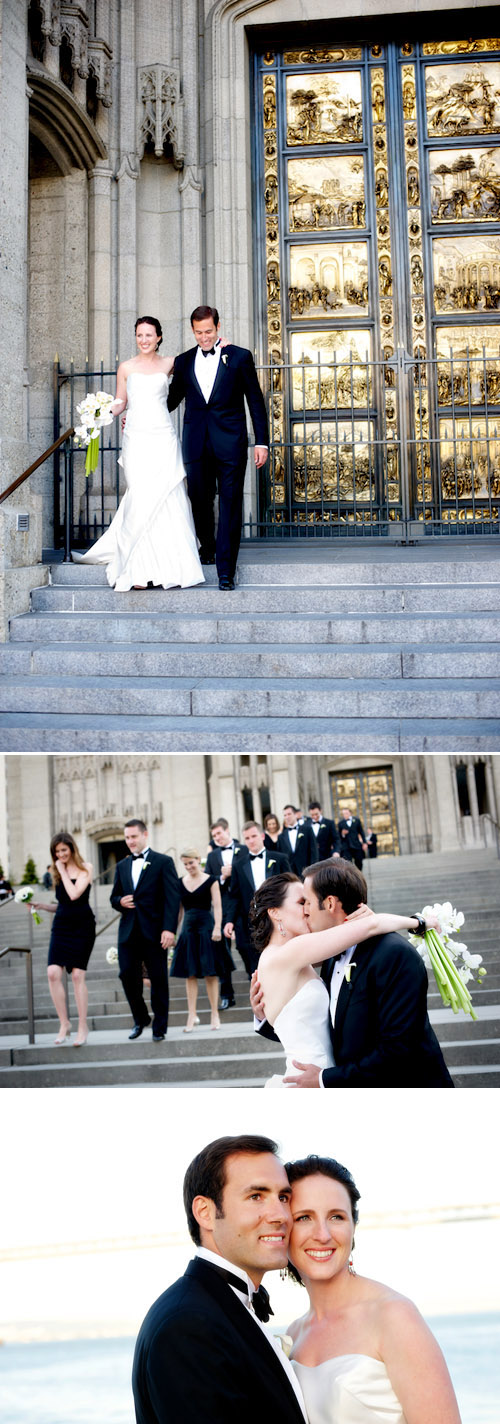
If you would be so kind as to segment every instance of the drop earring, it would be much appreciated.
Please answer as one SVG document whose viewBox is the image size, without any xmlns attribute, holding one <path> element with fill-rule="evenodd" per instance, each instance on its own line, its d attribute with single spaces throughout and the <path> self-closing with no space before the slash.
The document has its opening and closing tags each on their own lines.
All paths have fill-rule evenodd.
<svg viewBox="0 0 500 1424">
<path fill-rule="evenodd" d="M 286 931 L 281 920 L 278 920 L 278 929 L 280 933 L 283 937 L 286 937 Z"/>
<path fill-rule="evenodd" d="M 352 1253 L 351 1255 L 348 1264 L 348 1270 L 351 1275 L 354 1276 L 357 1274 L 354 1267 L 353 1262 Z"/>
</svg>

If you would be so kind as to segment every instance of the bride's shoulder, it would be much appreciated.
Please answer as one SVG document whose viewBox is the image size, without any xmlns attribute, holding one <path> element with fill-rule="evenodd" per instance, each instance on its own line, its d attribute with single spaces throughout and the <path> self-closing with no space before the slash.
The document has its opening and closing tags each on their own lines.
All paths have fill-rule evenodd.
<svg viewBox="0 0 500 1424">
<path fill-rule="evenodd" d="M 382 1341 L 389 1341 L 396 1333 L 413 1331 L 418 1328 L 422 1321 L 421 1315 L 413 1301 L 396 1290 L 383 1283 L 368 1280 L 365 1284 L 369 1287 L 366 1297 L 366 1305 L 371 1308 L 376 1316 L 378 1327 Z"/>
</svg>

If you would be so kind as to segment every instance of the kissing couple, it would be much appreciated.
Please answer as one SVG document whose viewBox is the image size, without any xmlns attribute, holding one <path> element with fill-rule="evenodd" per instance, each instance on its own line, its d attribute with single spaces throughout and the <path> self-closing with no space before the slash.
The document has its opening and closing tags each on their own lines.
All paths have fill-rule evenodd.
<svg viewBox="0 0 500 1424">
<path fill-rule="evenodd" d="M 414 1304 L 390 1288 L 356 1273 L 352 1257 L 360 1194 L 348 1169 L 332 1159 L 313 1156 L 283 1165 L 275 1142 L 264 1136 L 223 1137 L 207 1145 L 189 1165 L 184 1181 L 184 1205 L 195 1254 L 182 1278 L 168 1288 L 150 1308 L 138 1336 L 132 1371 L 137 1424 L 244 1424 L 305 1424 L 417 1424 L 461 1424 L 458 1406 L 442 1353 Z M 277 1270 L 288 1272 L 307 1291 L 309 1305 L 288 1328 L 288 1340 L 272 1333 L 270 1298 L 261 1283 L 266 1272 Z"/>
</svg>

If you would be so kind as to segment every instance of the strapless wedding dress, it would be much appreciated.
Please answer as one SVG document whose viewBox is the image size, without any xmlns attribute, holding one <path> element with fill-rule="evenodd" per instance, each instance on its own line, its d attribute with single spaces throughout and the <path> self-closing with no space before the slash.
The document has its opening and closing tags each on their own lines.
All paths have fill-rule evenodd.
<svg viewBox="0 0 500 1424">
<path fill-rule="evenodd" d="M 309 1424 L 406 1424 L 405 1416 L 393 1389 L 384 1363 L 368 1356 L 352 1354 L 332 1358 L 315 1367 L 306 1366 L 293 1359 L 292 1363 L 303 1393 Z"/>
<path fill-rule="evenodd" d="M 328 991 L 322 980 L 316 977 L 307 981 L 280 1011 L 273 1025 L 286 1054 L 286 1076 L 290 1073 L 297 1075 L 293 1060 L 316 1065 L 319 1069 L 332 1066 L 334 1062 L 329 1029 L 330 1007 Z M 265 1088 L 280 1088 L 292 1086 L 284 1083 L 283 1077 L 275 1075 L 265 1083 Z"/>
<path fill-rule="evenodd" d="M 180 446 L 167 406 L 169 379 L 162 371 L 151 375 L 133 371 L 127 378 L 127 411 L 121 460 L 127 485 L 127 490 L 109 527 L 98 541 L 83 555 L 77 555 L 77 563 L 105 563 L 108 583 L 121 592 L 149 582 L 165 588 L 193 586 L 204 582 L 192 512 L 185 485 L 185 473 Z"/>
</svg>

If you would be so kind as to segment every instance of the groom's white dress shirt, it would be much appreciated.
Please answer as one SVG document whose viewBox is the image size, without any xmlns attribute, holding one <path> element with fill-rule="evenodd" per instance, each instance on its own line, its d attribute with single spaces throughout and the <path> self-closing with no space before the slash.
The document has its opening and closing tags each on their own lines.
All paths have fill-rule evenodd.
<svg viewBox="0 0 500 1424">
<path fill-rule="evenodd" d="M 268 1342 L 274 1350 L 289 1379 L 306 1421 L 307 1417 L 303 1398 L 299 1383 L 292 1366 L 283 1349 L 278 1336 L 274 1335 L 268 1325 L 259 1320 L 252 1307 L 251 1298 L 255 1288 L 251 1280 L 243 1270 L 224 1258 L 206 1248 L 198 1247 L 195 1254 L 200 1258 L 213 1265 L 224 1268 L 242 1279 L 242 1287 L 241 1294 L 236 1287 L 229 1283 L 229 1287 L 233 1292 L 237 1299 L 250 1310 L 257 1325 L 263 1332 Z"/>
<path fill-rule="evenodd" d="M 351 962 L 356 949 L 356 945 L 353 946 L 337 957 L 335 963 L 330 984 L 330 1014 L 332 1025 L 335 1026 L 336 1009 L 341 988 L 344 981 L 346 969 Z M 323 1071 L 320 1072 L 319 1085 L 323 1089 Z"/>
<path fill-rule="evenodd" d="M 132 864 L 131 871 L 133 887 L 135 889 L 136 888 L 141 874 L 144 868 L 145 860 L 150 849 L 148 845 L 140 855 L 133 859 Z"/>
<path fill-rule="evenodd" d="M 263 854 L 251 859 L 250 865 L 254 886 L 256 890 L 265 882 L 266 869 L 265 852 Z"/>
<path fill-rule="evenodd" d="M 297 825 L 292 828 L 288 828 L 288 834 L 293 854 L 295 851 L 299 827 Z"/>
<path fill-rule="evenodd" d="M 215 350 L 213 354 L 209 353 L 204 355 L 202 349 L 198 348 L 195 358 L 195 364 L 194 368 L 196 378 L 204 396 L 206 402 L 208 403 L 215 381 L 221 356 L 220 339 L 215 346 Z"/>
</svg>

